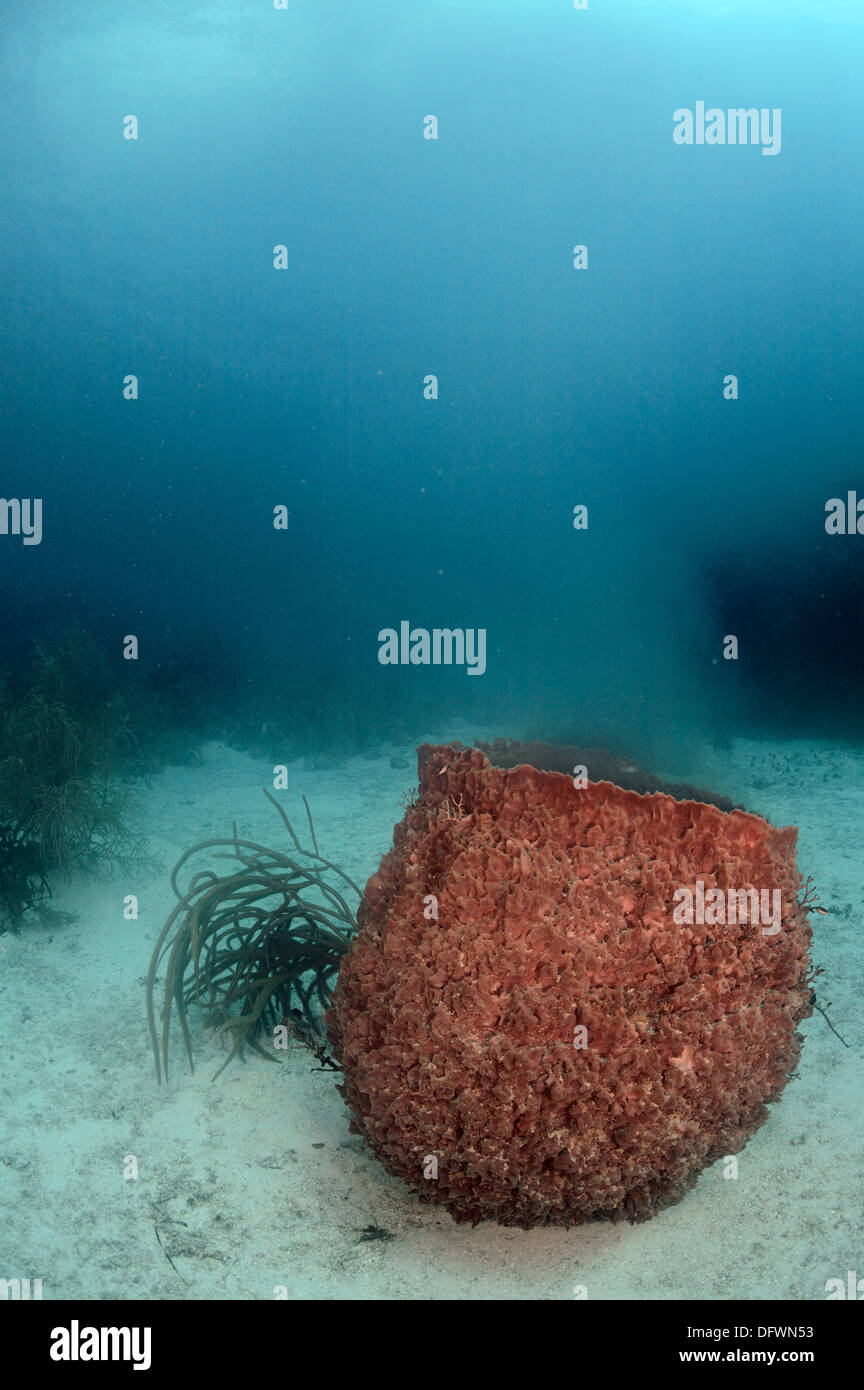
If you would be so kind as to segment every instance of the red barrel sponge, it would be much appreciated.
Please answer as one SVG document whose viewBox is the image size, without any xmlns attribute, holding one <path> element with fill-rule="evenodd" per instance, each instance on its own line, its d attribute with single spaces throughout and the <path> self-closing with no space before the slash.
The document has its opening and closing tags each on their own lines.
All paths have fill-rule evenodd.
<svg viewBox="0 0 864 1390">
<path fill-rule="evenodd" d="M 458 1221 L 496 1220 L 508 1226 L 570 1225 L 601 1218 L 643 1219 L 682 1197 L 707 1165 L 739 1150 L 767 1117 L 766 1103 L 779 1096 L 800 1054 L 799 1022 L 810 1014 L 809 930 L 795 858 L 796 830 L 775 828 L 756 815 L 591 782 L 578 788 L 570 777 L 525 766 L 497 769 L 478 750 L 424 745 L 419 751 L 420 794 L 394 831 L 394 846 L 366 886 L 356 938 L 343 961 L 327 1022 L 353 1121 L 385 1166 L 426 1200 L 442 1204 Z"/>
</svg>

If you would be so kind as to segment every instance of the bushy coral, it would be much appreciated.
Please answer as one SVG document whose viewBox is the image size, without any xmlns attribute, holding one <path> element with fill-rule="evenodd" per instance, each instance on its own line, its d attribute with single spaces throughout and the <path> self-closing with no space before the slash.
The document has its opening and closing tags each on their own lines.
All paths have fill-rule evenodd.
<svg viewBox="0 0 864 1390">
<path fill-rule="evenodd" d="M 36 909 L 43 903 L 48 890 L 38 846 L 18 825 L 0 822 L 0 932 L 9 927 L 16 930 L 25 914 Z"/>
<path fill-rule="evenodd" d="M 389 1171 L 463 1222 L 495 1219 L 506 1225 L 575 1224 L 598 1218 L 645 1218 L 684 1195 L 707 1165 L 742 1148 L 783 1088 L 801 1049 L 797 1024 L 810 1013 L 809 925 L 800 903 L 794 829 L 778 830 L 754 815 L 593 782 L 578 791 L 569 777 L 528 767 L 494 768 L 480 751 L 426 746 L 419 751 L 420 794 L 394 832 L 394 846 L 366 887 L 356 938 L 343 961 L 328 1021 L 331 1045 L 344 1070 L 344 1094 L 360 1131 Z M 769 935 L 754 921 L 731 926 L 675 922 L 675 891 L 701 882 L 706 888 L 780 890 L 782 929 Z"/>
<path fill-rule="evenodd" d="M 132 739 L 125 703 L 112 691 L 107 661 L 88 635 L 78 628 L 37 648 L 32 668 L 17 690 L 5 686 L 0 699 L 0 822 L 5 828 L 9 849 L 3 880 L 7 887 L 21 871 L 23 849 L 39 875 L 141 860 L 141 847 L 128 822 L 132 802 L 129 791 L 116 777 Z"/>
</svg>

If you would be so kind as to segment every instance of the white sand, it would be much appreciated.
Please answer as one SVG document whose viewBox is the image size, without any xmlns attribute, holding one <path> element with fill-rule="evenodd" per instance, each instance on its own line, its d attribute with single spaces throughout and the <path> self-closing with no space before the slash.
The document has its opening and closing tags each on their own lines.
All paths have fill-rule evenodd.
<svg viewBox="0 0 864 1390">
<path fill-rule="evenodd" d="M 166 872 L 138 880 L 62 885 L 52 905 L 76 914 L 76 924 L 0 935 L 0 1009 L 4 1042 L 0 1097 L 0 1278 L 42 1278 L 45 1299 L 271 1299 L 279 1285 L 293 1298 L 445 1299 L 569 1299 L 582 1284 L 592 1299 L 825 1298 L 825 1282 L 860 1267 L 862 1219 L 861 1046 L 864 755 L 824 744 L 737 744 L 727 759 L 664 772 L 719 789 L 779 824 L 799 824 L 799 867 L 814 878 L 828 916 L 814 916 L 814 960 L 827 968 L 817 987 L 850 1045 L 844 1049 L 817 1013 L 808 1022 L 799 1074 L 740 1157 L 738 1180 L 725 1180 L 716 1164 L 683 1201 L 647 1223 L 531 1231 L 457 1226 L 445 1212 L 418 1203 L 348 1132 L 348 1115 L 331 1073 L 313 1071 L 314 1060 L 299 1047 L 281 1067 L 253 1058 L 210 1080 L 222 1058 L 210 1036 L 196 1031 L 197 1067 L 193 1076 L 178 1046 L 169 1087 L 157 1087 L 145 1022 L 143 981 L 154 941 L 173 902 L 167 871 L 189 843 L 238 830 L 264 843 L 279 844 L 281 826 L 259 788 L 272 782 L 272 765 L 210 743 L 203 767 L 165 769 L 145 792 L 146 830 Z M 301 791 L 309 797 L 322 851 L 363 884 L 389 847 L 404 788 L 417 781 L 412 749 L 391 750 L 324 770 L 301 761 L 290 765 L 291 790 L 281 795 L 298 829 L 303 821 Z M 123 898 L 139 894 L 140 920 L 124 921 Z M 123 1179 L 126 1155 L 137 1158 L 138 1179 Z M 370 1225 L 389 1232 L 390 1240 L 361 1240 Z M 389 767 L 395 750 L 413 760 L 406 770 Z"/>
</svg>

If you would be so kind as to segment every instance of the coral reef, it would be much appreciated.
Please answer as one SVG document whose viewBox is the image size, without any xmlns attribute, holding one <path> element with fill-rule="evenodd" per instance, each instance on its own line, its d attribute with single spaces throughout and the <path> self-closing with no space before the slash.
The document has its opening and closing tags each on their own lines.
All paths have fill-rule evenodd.
<svg viewBox="0 0 864 1390">
<path fill-rule="evenodd" d="M 707 1164 L 742 1149 L 793 1072 L 802 1042 L 796 1025 L 811 1013 L 810 932 L 795 861 L 795 829 L 776 829 L 755 815 L 594 782 L 577 791 L 570 777 L 525 766 L 496 769 L 479 750 L 424 746 L 419 752 L 420 793 L 394 831 L 394 845 L 366 887 L 355 938 L 342 962 L 327 1021 L 331 1046 L 344 1071 L 344 1095 L 353 1113 L 353 1124 L 385 1165 L 425 1200 L 440 1203 L 459 1221 L 497 1220 L 505 1225 L 576 1224 L 597 1218 L 643 1220 L 684 1195 Z M 675 920 L 676 891 L 699 884 L 725 892 L 750 888 L 781 892 L 782 925 L 770 935 L 755 921 L 715 925 Z"/>
</svg>

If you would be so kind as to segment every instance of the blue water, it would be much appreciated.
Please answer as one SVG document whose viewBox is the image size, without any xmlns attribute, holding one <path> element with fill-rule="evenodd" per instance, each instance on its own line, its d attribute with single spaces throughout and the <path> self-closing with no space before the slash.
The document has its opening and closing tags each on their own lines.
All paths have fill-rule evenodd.
<svg viewBox="0 0 864 1390">
<path fill-rule="evenodd" d="M 37 548 L 0 536 L 7 651 L 45 624 L 77 617 L 111 641 L 138 632 L 143 658 L 204 617 L 241 651 L 244 667 L 315 687 L 325 669 L 338 684 L 367 683 L 368 717 L 401 677 L 404 702 L 426 693 L 469 714 L 481 706 L 504 725 L 581 719 L 625 742 L 663 742 L 660 730 L 726 727 L 731 688 L 755 678 L 762 721 L 784 697 L 783 651 L 760 673 L 760 630 L 748 632 L 737 671 L 723 657 L 726 609 L 705 591 L 709 561 L 744 562 L 755 592 L 771 591 L 773 556 L 795 554 L 809 595 L 845 547 L 860 600 L 859 540 L 835 537 L 825 550 L 824 503 L 861 483 L 857 452 L 860 405 L 862 36 L 859 7 L 616 4 L 508 3 L 236 4 L 60 7 L 37 0 L 7 19 L 2 65 L 3 173 L 3 495 L 44 499 L 44 537 Z M 378 632 L 406 620 L 416 627 L 486 628 L 490 657 L 481 681 L 457 670 L 397 672 L 377 665 Z M 706 105 L 782 110 L 782 149 L 674 144 L 673 112 Z M 860 674 L 860 617 L 847 613 L 836 629 L 847 656 L 837 687 Z M 589 506 L 588 531 L 573 531 L 573 506 Z M 804 645 L 826 634 L 808 609 Z M 588 246 L 588 270 L 572 268 L 574 245 Z M 723 399 L 728 373 L 739 377 L 739 399 Z M 272 528 L 275 506 L 289 509 L 287 531 Z M 423 138 L 426 115 L 438 116 L 438 140 Z M 438 400 L 423 399 L 427 375 L 438 376 Z M 138 377 L 138 400 L 123 399 L 127 375 Z M 287 247 L 287 270 L 274 270 L 275 246 Z M 138 139 L 123 138 L 128 114 L 138 117 Z"/>
</svg>

